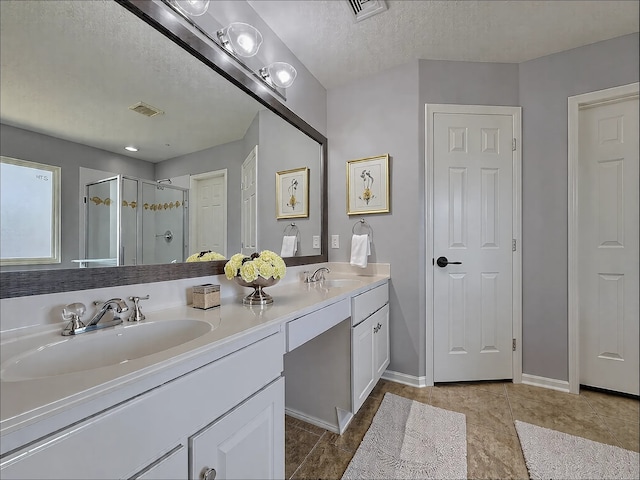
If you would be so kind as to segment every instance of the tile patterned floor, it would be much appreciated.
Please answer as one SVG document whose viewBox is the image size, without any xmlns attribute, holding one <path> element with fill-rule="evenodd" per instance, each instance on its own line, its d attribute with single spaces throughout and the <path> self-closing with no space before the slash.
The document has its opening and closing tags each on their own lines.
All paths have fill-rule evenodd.
<svg viewBox="0 0 640 480">
<path fill-rule="evenodd" d="M 464 413 L 467 421 L 467 469 L 469 478 L 518 479 L 529 478 L 513 421 L 518 420 L 640 452 L 640 401 L 632 399 L 583 389 L 579 396 L 527 385 L 498 382 L 441 385 L 433 387 L 417 388 L 381 380 L 353 420 L 345 433 L 341 436 L 290 417 L 286 416 L 286 477 L 293 479 L 340 479 L 370 425 L 385 393 L 389 392 L 438 407 Z"/>
</svg>

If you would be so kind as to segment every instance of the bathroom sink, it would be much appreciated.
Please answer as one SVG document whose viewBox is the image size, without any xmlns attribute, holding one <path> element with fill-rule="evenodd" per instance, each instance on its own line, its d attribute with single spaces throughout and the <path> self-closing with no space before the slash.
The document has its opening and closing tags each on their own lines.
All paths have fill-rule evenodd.
<svg viewBox="0 0 640 480">
<path fill-rule="evenodd" d="M 190 319 L 179 319 L 164 321 L 125 325 L 68 337 L 60 337 L 56 340 L 28 350 L 8 359 L 0 365 L 0 378 L 4 381 L 22 381 L 80 372 L 120 364 L 166 350 L 193 340 L 212 330 L 212 326 L 207 322 Z"/>
<path fill-rule="evenodd" d="M 321 285 L 325 287 L 332 288 L 354 288 L 362 285 L 363 283 L 362 281 L 355 279 L 326 279 L 321 281 Z"/>
</svg>

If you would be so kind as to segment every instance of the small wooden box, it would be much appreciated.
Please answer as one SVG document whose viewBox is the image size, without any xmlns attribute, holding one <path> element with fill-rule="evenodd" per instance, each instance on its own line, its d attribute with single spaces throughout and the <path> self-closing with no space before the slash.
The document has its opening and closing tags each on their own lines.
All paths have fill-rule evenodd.
<svg viewBox="0 0 640 480">
<path fill-rule="evenodd" d="M 192 303 L 193 307 L 201 309 L 209 309 L 220 305 L 220 285 L 212 284 L 205 284 L 192 287 L 193 296 Z"/>
</svg>

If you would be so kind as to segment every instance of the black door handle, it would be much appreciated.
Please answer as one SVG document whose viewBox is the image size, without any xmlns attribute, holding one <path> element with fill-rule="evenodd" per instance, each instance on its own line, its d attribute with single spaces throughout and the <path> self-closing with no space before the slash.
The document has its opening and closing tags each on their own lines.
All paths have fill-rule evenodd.
<svg viewBox="0 0 640 480">
<path fill-rule="evenodd" d="M 463 263 L 461 262 L 450 262 L 446 257 L 442 256 L 436 260 L 436 262 L 438 266 L 443 268 L 450 264 L 456 264 L 458 265 Z"/>
</svg>

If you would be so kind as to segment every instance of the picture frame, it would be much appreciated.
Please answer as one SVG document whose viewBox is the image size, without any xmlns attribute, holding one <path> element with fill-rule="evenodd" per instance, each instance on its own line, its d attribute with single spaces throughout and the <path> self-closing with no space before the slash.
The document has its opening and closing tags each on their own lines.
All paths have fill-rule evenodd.
<svg viewBox="0 0 640 480">
<path fill-rule="evenodd" d="M 382 213 L 390 212 L 389 179 L 389 154 L 347 161 L 347 215 L 355 215 Z"/>
<path fill-rule="evenodd" d="M 299 168 L 276 172 L 276 219 L 302 218 L 307 218 L 309 215 L 309 167 Z"/>
</svg>

